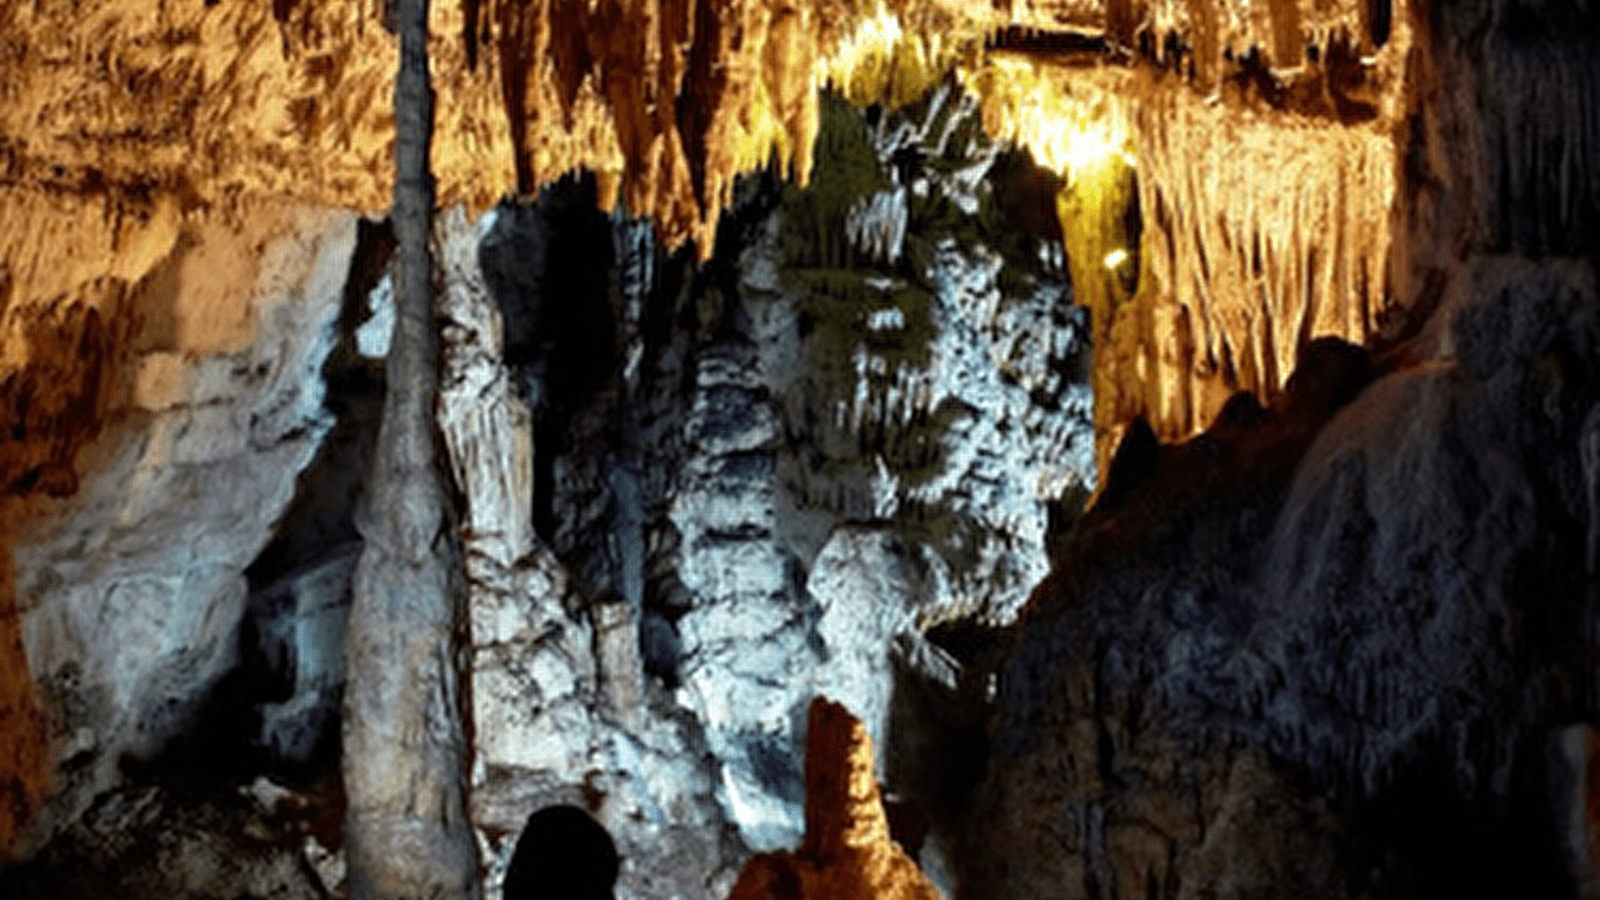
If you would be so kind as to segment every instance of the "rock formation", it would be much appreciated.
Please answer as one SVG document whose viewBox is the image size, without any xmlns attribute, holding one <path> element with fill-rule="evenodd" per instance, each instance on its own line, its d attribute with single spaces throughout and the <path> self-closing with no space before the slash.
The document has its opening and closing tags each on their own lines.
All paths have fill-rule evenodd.
<svg viewBox="0 0 1600 900">
<path fill-rule="evenodd" d="M 434 186 L 429 168 L 434 98 L 427 58 L 428 0 L 402 0 L 393 8 L 400 37 L 400 66 L 395 85 L 395 197 L 391 218 L 394 234 L 392 337 L 385 363 L 386 394 L 364 504 L 355 520 L 363 543 L 353 574 L 345 640 L 348 659 L 342 734 L 343 783 L 348 801 L 344 838 L 352 899 L 478 897 L 477 861 L 467 813 L 465 776 L 471 751 L 461 682 L 467 643 L 462 638 L 463 581 L 457 527 L 448 507 L 449 480 L 440 462 L 435 417 L 439 391 L 440 339 L 435 326 L 434 269 L 429 245 L 434 219 Z"/>
<path fill-rule="evenodd" d="M 725 893 L 749 849 L 791 847 L 803 833 L 801 753 L 805 704 L 820 689 L 843 699 L 886 749 L 932 738 L 893 724 L 908 682 L 947 696 L 963 689 L 963 666 L 924 635 L 944 625 L 1009 623 L 1044 570 L 1052 507 L 1084 495 L 1092 463 L 1079 319 L 1067 304 L 1059 263 L 1040 262 L 1040 239 L 1001 228 L 990 192 L 1036 171 L 1018 159 L 1005 161 L 969 126 L 977 107 L 947 88 L 920 109 L 875 123 L 831 100 L 817 152 L 817 172 L 855 171 L 857 180 L 801 191 L 766 177 L 749 181 L 708 269 L 663 249 L 648 224 L 595 209 L 592 182 L 565 182 L 532 206 L 506 204 L 476 224 L 450 212 L 441 235 L 445 356 L 440 425 L 465 502 L 464 538 L 470 587 L 476 751 L 472 798 L 492 892 L 529 808 L 564 802 L 589 808 L 618 841 L 622 888 L 647 895 Z M 894 167 L 907 148 L 923 150 L 937 162 Z M 927 787 L 898 770 L 895 784 L 910 794 Z"/>
<path fill-rule="evenodd" d="M 587 809 L 617 842 L 620 890 L 634 896 L 725 896 L 750 854 L 795 845 L 806 821 L 800 755 L 810 697 L 828 693 L 861 721 L 913 857 L 944 891 L 976 896 L 1403 896 L 1452 888 L 1584 892 L 1594 883 L 1592 566 L 1600 545 L 1594 265 L 1600 261 L 1600 38 L 1587 0 L 1486 0 L 1480 4 L 1123 2 L 526 3 L 433 3 L 427 40 L 437 100 L 431 167 L 441 200 L 432 238 L 441 380 L 433 415 L 443 493 L 459 604 L 407 635 L 435 649 L 424 707 L 462 709 L 462 731 L 426 712 L 391 747 L 462 745 L 468 767 L 433 795 L 460 792 L 483 889 L 494 896 L 529 810 L 562 803 Z M 93 859 L 120 873 L 82 892 L 269 893 L 279 872 L 289 897 L 339 889 L 340 719 L 394 714 L 378 679 L 342 677 L 386 641 L 346 627 L 375 443 L 395 319 L 408 320 L 391 225 L 359 218 L 389 207 L 395 48 L 386 4 L 0 2 L 0 537 L 0 841 L 14 859 L 0 883 L 21 890 Z M 141 863 L 118 822 L 159 830 L 191 861 L 246 843 L 260 852 L 245 874 Z M 357 750 L 354 781 L 411 786 L 405 762 Z M 261 777 L 292 798 L 245 813 L 220 799 Z M 795 868 L 762 863 L 780 893 Z"/>
<path fill-rule="evenodd" d="M 891 836 L 875 773 L 873 743 L 860 722 L 843 707 L 818 696 L 809 708 L 806 744 L 806 828 L 804 841 L 794 853 L 773 853 L 754 856 L 741 872 L 728 900 L 804 900 L 808 898 L 891 898 L 895 900 L 938 900 L 941 896 Z"/>
<path fill-rule="evenodd" d="M 616 200 L 654 221 L 669 247 L 691 237 L 707 256 L 737 174 L 763 166 L 771 154 L 804 185 L 820 120 L 815 87 L 833 83 L 856 102 L 909 103 L 953 66 L 991 108 L 1022 94 L 1025 108 L 991 116 L 991 134 L 1017 138 L 1063 177 L 1112 151 L 1125 151 L 1140 170 L 1139 215 L 1171 253 L 1134 254 L 1125 265 L 1146 287 L 1137 314 L 1097 308 L 1097 326 L 1112 336 L 1114 316 L 1134 320 L 1103 365 L 1102 390 L 1125 384 L 1126 366 L 1157 367 L 1137 382 L 1161 386 L 1107 400 L 1102 431 L 1111 434 L 1141 412 L 1173 439 L 1195 433 L 1232 389 L 1275 392 L 1292 368 L 1300 331 L 1364 340 L 1373 316 L 1398 300 L 1384 294 L 1390 225 L 1400 201 L 1392 186 L 1410 134 L 1403 126 L 1430 73 L 1406 71 L 1417 12 L 1379 3 L 1273 3 L 1244 16 L 1200 3 L 1012 5 L 1003 10 L 958 3 L 678 4 L 583 8 L 469 1 L 433 6 L 430 47 L 440 99 L 433 166 L 442 187 L 441 202 L 483 211 L 507 190 L 526 193 L 577 167 L 597 173 L 602 207 Z M 377 212 L 387 205 L 389 128 L 380 100 L 390 95 L 396 56 L 380 16 L 360 4 L 313 5 L 284 2 L 267 9 L 236 4 L 139 10 L 11 3 L 4 12 L 16 79 L 0 127 L 21 205 L 41 191 L 86 197 L 127 216 L 232 206 L 240 196 L 274 195 Z M 1342 248 L 1298 269 L 1307 237 L 1327 228 L 1340 235 Z M 1085 247 L 1072 259 L 1085 283 L 1106 255 Z M 1215 148 L 1213 164 L 1189 167 L 1191 146 Z M 1239 174 L 1298 164 L 1272 183 Z M 1356 200 L 1350 207 L 1323 208 L 1332 189 Z M 1292 180 L 1301 199 L 1274 203 Z M 1201 111 L 1202 95 L 1223 105 Z"/>
<path fill-rule="evenodd" d="M 1117 454 L 1099 505 L 1085 517 L 1072 551 L 1039 593 L 1002 682 L 1002 713 L 972 845 L 977 860 L 963 883 L 977 896 L 1214 895 L 1387 896 L 1396 891 L 1534 890 L 1554 897 L 1568 891 L 1566 826 L 1544 801 L 1545 785 L 1567 777 L 1549 749 L 1566 724 L 1593 716 L 1591 593 L 1581 556 L 1588 509 L 1579 497 L 1578 435 L 1595 397 L 1593 344 L 1599 306 L 1590 264 L 1485 258 L 1453 288 L 1434 324 L 1395 358 L 1409 362 L 1390 371 L 1357 348 L 1315 344 L 1280 403 L 1263 411 L 1246 398 L 1233 403 L 1204 435 L 1166 448 L 1132 430 Z"/>
<path fill-rule="evenodd" d="M 271 539 L 273 526 L 294 497 L 296 474 L 312 460 L 330 427 L 320 372 L 334 345 L 339 309 L 357 229 L 351 213 L 263 208 L 244 234 L 229 228 L 188 231 L 187 248 L 171 256 L 137 293 L 146 316 L 121 320 L 136 331 L 84 360 L 101 368 L 102 433 L 90 447 L 92 461 L 69 457 L 84 473 L 70 496 L 12 501 L 28 518 L 15 532 L 16 594 L 27 658 L 42 706 L 51 761 L 51 803 L 31 822 L 32 836 L 12 848 L 23 852 L 77 816 L 102 791 L 121 780 L 122 757 L 147 758 L 194 725 L 209 688 L 238 663 L 240 630 L 249 591 L 246 569 Z"/>
<path fill-rule="evenodd" d="M 1070 305 L 1060 257 L 1048 243 L 1050 199 L 1028 191 L 1049 176 L 980 135 L 975 100 L 946 83 L 907 111 L 867 117 L 831 99 L 817 159 L 833 190 L 801 190 L 767 175 L 748 181 L 722 247 L 708 267 L 665 249 L 647 222 L 596 208 L 593 182 L 569 181 L 532 204 L 508 204 L 471 223 L 458 206 L 435 226 L 442 364 L 437 420 L 459 500 L 470 649 L 464 672 L 473 750 L 469 809 L 491 894 L 529 808 L 563 802 L 591 808 L 623 851 L 622 886 L 646 895 L 723 895 L 750 849 L 788 846 L 801 836 L 803 709 L 816 689 L 833 691 L 867 721 L 894 789 L 939 812 L 925 855 L 947 873 L 954 801 L 939 794 L 940 727 L 917 723 L 899 694 L 981 695 L 981 666 L 956 640 L 948 652 L 926 634 L 1009 623 L 1046 567 L 1053 518 L 1068 515 L 1093 484 L 1083 319 Z M 309 332 L 269 330 L 271 300 L 252 300 L 231 340 L 305 348 L 292 391 L 315 412 L 296 457 L 257 457 L 252 475 L 283 492 L 225 528 L 204 504 L 163 511 L 230 545 L 238 594 L 177 593 L 171 600 L 213 624 L 217 637 L 173 638 L 172 658 L 138 647 L 155 670 L 182 665 L 191 644 L 216 651 L 215 666 L 186 682 L 179 707 L 163 692 L 130 698 L 128 716 L 164 716 L 137 749 L 90 731 L 121 669 L 98 647 L 113 631 L 98 631 L 37 660 L 49 667 L 45 703 L 58 788 L 31 831 L 34 844 L 60 833 L 113 784 L 125 756 L 139 784 L 213 756 L 222 783 L 264 772 L 296 793 L 315 793 L 336 740 L 344 683 L 351 573 L 360 539 L 352 514 L 365 487 L 394 312 L 387 229 L 344 217 L 333 282 L 306 295 Z M 47 578 L 76 556 L 64 540 L 115 526 L 99 519 L 128 480 L 87 478 L 70 501 L 30 501 L 61 524 L 19 534 L 27 624 L 69 615 L 80 595 L 111 588 Z M 295 245 L 270 228 L 237 240 L 194 231 L 182 241 L 196 260 L 231 259 L 273 284 L 304 281 L 277 259 Z M 212 383 L 206 404 L 239 404 L 232 382 L 200 379 L 193 366 L 264 377 L 245 350 L 209 347 L 191 336 L 194 357 L 163 350 L 162 391 Z M 157 541 L 129 564 L 151 572 L 192 564 L 184 541 Z M 173 264 L 177 309 L 199 307 L 188 293 L 219 287 Z M 90 448 L 143 439 L 137 420 L 95 436 Z M 949 716 L 969 752 L 977 750 L 968 713 Z M 268 248 L 265 258 L 228 251 L 237 241 Z M 154 370 L 139 354 L 117 366 Z"/>
</svg>

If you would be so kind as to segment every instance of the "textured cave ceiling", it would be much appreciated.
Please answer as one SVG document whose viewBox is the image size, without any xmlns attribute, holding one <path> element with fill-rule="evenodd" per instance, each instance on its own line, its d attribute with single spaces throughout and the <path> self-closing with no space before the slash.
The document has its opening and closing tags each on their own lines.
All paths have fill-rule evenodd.
<svg viewBox="0 0 1600 900">
<path fill-rule="evenodd" d="M 1410 291 L 1390 248 L 1404 201 L 1395 186 L 1420 83 L 1435 77 L 1412 47 L 1412 15 L 1379 2 L 981 4 L 924 0 L 897 2 L 492 2 L 432 3 L 430 62 L 437 99 L 433 164 L 440 205 L 480 210 L 582 167 L 598 174 L 601 200 L 652 218 L 668 245 L 692 240 L 705 256 L 737 175 L 775 162 L 803 183 L 809 178 L 820 87 L 835 88 L 857 103 L 904 104 L 946 76 L 980 97 L 989 134 L 1019 144 L 1067 180 L 1060 207 L 1078 300 L 1095 314 L 1103 462 L 1125 423 L 1144 414 L 1168 440 L 1198 432 L 1235 389 L 1275 394 L 1307 339 L 1328 333 L 1364 342 Z M 208 222 L 239 224 L 257 207 L 286 201 L 383 213 L 392 193 L 392 93 L 397 51 L 380 3 L 18 2 L 0 7 L 0 368 L 35 440 L 9 454 L 0 481 L 50 481 L 104 410 L 108 387 L 78 364 L 53 362 L 46 346 L 80 346 L 80 360 L 116 352 L 140 283 Z M 1135 243 L 1144 249 L 1120 276 L 1101 263 Z M 193 340 L 228 340 L 198 335 L 227 314 L 193 317 Z M 1142 234 L 1122 227 L 1137 203 Z"/>
<path fill-rule="evenodd" d="M 816 87 L 830 82 L 860 102 L 907 99 L 951 66 L 996 106 L 993 124 L 1042 149 L 1060 143 L 1062 118 L 1083 119 L 1085 112 L 1064 106 L 1059 72 L 1083 82 L 1103 81 L 1093 70 L 1145 64 L 1175 71 L 1202 96 L 1231 81 L 1265 86 L 1270 104 L 1321 119 L 1394 119 L 1399 71 L 1410 41 L 1404 21 L 1392 21 L 1386 2 L 1029 4 L 826 2 L 464 2 L 432 4 L 432 73 L 439 98 L 434 163 L 443 202 L 484 208 L 510 189 L 526 192 L 577 166 L 592 169 L 637 213 L 650 214 L 672 240 L 707 239 L 736 174 L 764 164 L 773 150 L 804 182 L 817 125 Z M 252 196 L 286 197 L 377 212 L 389 205 L 390 96 L 396 48 L 374 3 L 234 3 L 7 3 L 0 11 L 6 81 L 1 123 L 7 188 L 110 198 L 132 211 L 153 214 L 166 202 L 186 211 Z"/>
</svg>

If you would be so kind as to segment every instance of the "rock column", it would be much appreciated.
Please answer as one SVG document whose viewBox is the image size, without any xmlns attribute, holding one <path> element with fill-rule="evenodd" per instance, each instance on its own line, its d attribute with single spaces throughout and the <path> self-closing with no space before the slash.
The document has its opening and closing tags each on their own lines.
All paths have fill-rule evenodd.
<svg viewBox="0 0 1600 900">
<path fill-rule="evenodd" d="M 395 95 L 397 169 L 393 220 L 397 243 L 394 271 L 396 318 L 387 371 L 387 395 L 367 505 L 358 524 L 366 543 L 355 574 L 349 636 L 344 738 L 345 781 L 349 799 L 346 828 L 352 898 L 469 898 L 477 896 L 475 850 L 465 811 L 465 742 L 460 711 L 457 624 L 465 590 L 437 458 L 433 413 L 438 389 L 438 343 L 433 320 L 429 234 L 434 195 L 428 165 L 433 112 L 426 57 L 427 0 L 399 0 L 400 66 Z"/>
</svg>

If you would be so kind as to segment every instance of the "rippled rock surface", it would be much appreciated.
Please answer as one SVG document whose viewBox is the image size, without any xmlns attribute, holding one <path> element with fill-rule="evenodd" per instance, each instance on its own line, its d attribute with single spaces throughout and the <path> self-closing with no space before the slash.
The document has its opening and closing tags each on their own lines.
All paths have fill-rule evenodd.
<svg viewBox="0 0 1600 900">
<path fill-rule="evenodd" d="M 589 184 L 569 183 L 532 206 L 504 206 L 478 227 L 478 254 L 452 254 L 449 296 L 475 299 L 448 307 L 445 428 L 466 498 L 469 568 L 474 581 L 474 694 L 479 752 L 474 797 L 485 851 L 502 866 L 529 805 L 586 802 L 619 841 L 623 884 L 638 890 L 724 893 L 747 852 L 794 846 L 804 830 L 803 748 L 807 704 L 819 692 L 845 703 L 879 744 L 879 772 L 909 797 L 923 788 L 938 729 L 921 734 L 910 696 L 982 696 L 964 662 L 928 634 L 965 629 L 981 635 L 1011 622 L 1044 573 L 1052 519 L 1068 518 L 1094 483 L 1083 326 L 1047 237 L 1005 225 L 1020 179 L 1046 177 L 987 143 L 972 100 L 945 86 L 904 114 L 858 113 L 830 100 L 818 149 L 816 189 L 803 190 L 763 177 L 746 181 L 708 266 L 662 251 L 648 226 L 593 210 Z"/>
<path fill-rule="evenodd" d="M 1205 434 L 1179 446 L 1160 446 L 1147 428 L 1134 427 L 1119 449 L 1100 502 L 1085 518 L 1060 568 L 1040 591 L 1002 678 L 1002 703 L 964 884 L 975 896 L 1394 897 L 1521 893 L 1565 897 L 1593 878 L 1594 783 L 1587 767 L 1595 700 L 1593 598 L 1595 442 L 1600 301 L 1588 262 L 1484 257 L 1462 267 L 1432 322 L 1416 338 L 1382 357 L 1330 341 L 1312 344 L 1281 402 L 1267 409 L 1238 396 Z"/>
</svg>

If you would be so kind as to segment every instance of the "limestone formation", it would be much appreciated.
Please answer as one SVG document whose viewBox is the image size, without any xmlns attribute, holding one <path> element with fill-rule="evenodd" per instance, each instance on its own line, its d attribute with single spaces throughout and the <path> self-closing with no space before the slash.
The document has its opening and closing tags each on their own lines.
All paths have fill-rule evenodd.
<svg viewBox="0 0 1600 900">
<path fill-rule="evenodd" d="M 576 168 L 597 173 L 600 200 L 651 218 L 669 247 L 692 237 L 707 257 L 737 176 L 769 162 L 806 184 L 822 115 L 815 88 L 831 84 L 857 103 L 907 104 L 951 70 L 984 101 L 993 135 L 1019 141 L 1068 182 L 1120 151 L 1139 162 L 1141 215 L 1152 236 L 1150 252 L 1129 254 L 1125 275 L 1152 284 L 1122 330 L 1101 309 L 1096 327 L 1120 338 L 1103 363 L 1102 388 L 1123 385 L 1126 366 L 1156 368 L 1135 380 L 1154 387 L 1104 403 L 1102 431 L 1110 436 L 1140 413 L 1171 438 L 1195 433 L 1233 388 L 1275 392 L 1293 365 L 1302 319 L 1312 331 L 1364 341 L 1373 309 L 1410 306 L 1409 272 L 1375 271 L 1388 264 L 1388 228 L 1403 210 L 1391 186 L 1411 138 L 1400 126 L 1436 76 L 1426 65 L 1406 69 L 1421 11 L 1382 3 L 1271 2 L 1246 15 L 1207 3 L 1013 4 L 1004 9 L 940 0 L 892 2 L 626 4 L 589 8 L 465 0 L 432 5 L 429 49 L 439 93 L 439 135 L 431 158 L 443 201 L 482 211 L 507 192 L 524 195 Z M 69 5 L 10 2 L 0 9 L 12 81 L 0 118 L 8 163 L 8 217 L 49 218 L 38 206 L 81 200 L 115 224 L 151 220 L 153 242 L 195 208 L 235 210 L 241 197 L 280 196 L 377 212 L 388 205 L 390 125 L 382 100 L 391 94 L 396 57 L 381 10 L 355 1 L 336 4 Z M 1342 249 L 1298 270 L 1305 237 L 1326 227 L 1341 235 Z M 1072 248 L 1082 301 L 1095 308 L 1088 283 L 1106 255 L 1087 245 Z M 1213 148 L 1221 168 L 1177 173 L 1190 145 Z M 1591 83 L 1581 54 L 1563 54 L 1573 84 Z M 1257 176 L 1273 160 L 1299 164 L 1302 176 L 1276 171 L 1270 186 Z M 1252 235 L 1300 237 L 1294 245 L 1253 250 Z M 1359 202 L 1328 209 L 1324 187 L 1344 189 Z M 1570 176 L 1593 183 L 1580 153 L 1567 153 Z M 1284 195 L 1289 179 L 1301 185 L 1294 203 L 1253 202 Z M 1204 97 L 1220 109 L 1173 117 Z M 1187 218 L 1161 214 L 1180 194 Z M 1162 261 L 1161 245 L 1172 242 L 1179 259 Z M 17 247 L 5 257 L 25 263 L 28 251 Z M 1130 114 L 1148 96 L 1149 113 Z"/>
<path fill-rule="evenodd" d="M 1566 896 L 1586 873 L 1585 851 L 1572 848 L 1570 768 L 1548 749 L 1570 723 L 1594 717 L 1592 593 L 1583 565 L 1587 510 L 1578 441 L 1596 387 L 1592 349 L 1600 338 L 1600 299 L 1589 262 L 1486 258 L 1472 263 L 1449 288 L 1433 323 L 1381 370 L 1356 349 L 1314 345 L 1279 405 L 1232 403 L 1205 434 L 1177 447 L 1123 442 L 1099 505 L 1085 519 L 1073 550 L 1037 597 L 1002 682 L 1002 709 L 964 885 L 974 897 L 1128 895 L 1365 897 L 1421 886 L 1449 893 L 1524 890 Z"/>
<path fill-rule="evenodd" d="M 440 420 L 452 468 L 464 494 L 464 543 L 472 609 L 475 758 L 472 813 L 492 894 L 529 807 L 563 803 L 588 807 L 618 841 L 621 888 L 645 895 L 724 895 L 748 850 L 791 846 L 802 835 L 801 716 L 814 691 L 833 691 L 861 716 L 890 757 L 900 738 L 891 731 L 901 680 L 938 678 L 937 691 L 955 691 L 960 665 L 922 634 L 945 621 L 1008 622 L 1044 569 L 1049 504 L 1083 488 L 1092 464 L 1079 320 L 1067 305 L 1058 262 L 1039 262 L 1040 241 L 995 227 L 989 191 L 1013 190 L 970 129 L 976 105 L 946 87 L 916 114 L 885 116 L 873 127 L 839 104 L 826 124 L 818 171 L 864 166 L 871 177 L 826 199 L 754 180 L 733 213 L 747 223 L 724 245 L 738 280 L 693 282 L 690 259 L 665 253 L 648 224 L 595 210 L 589 185 L 568 182 L 531 206 L 506 204 L 475 224 L 449 211 L 439 234 L 444 351 Z M 814 215 L 847 217 L 894 177 L 908 180 L 901 261 L 893 263 L 869 244 L 815 249 Z M 810 255 L 827 252 L 874 258 L 876 285 Z M 893 168 L 894 154 L 911 146 L 964 165 Z M 807 280 L 839 279 L 847 293 L 818 302 L 803 292 Z M 850 367 L 810 372 L 805 365 L 843 348 Z M 932 295 L 899 273 L 915 253 Z M 659 323 L 693 314 L 699 325 L 661 330 Z M 883 441 L 883 452 L 862 459 L 859 441 Z M 839 416 L 811 435 L 804 422 Z M 1015 281 L 998 275 L 1003 259 L 1015 266 Z"/>
<path fill-rule="evenodd" d="M 434 217 L 434 189 L 428 158 L 435 122 L 427 52 L 428 0 L 401 0 L 394 8 L 401 40 L 399 73 L 395 83 L 395 195 L 391 216 L 396 244 L 393 264 L 394 328 L 385 367 L 386 391 L 364 506 L 356 520 L 363 544 L 352 578 L 347 634 L 347 671 L 342 728 L 343 785 L 349 801 L 344 832 L 352 900 L 447 898 L 473 900 L 480 896 L 476 855 L 467 810 L 465 777 L 471 752 L 462 683 L 464 588 L 457 530 L 449 506 L 449 485 L 439 460 L 436 422 L 440 353 L 435 318 L 433 254 L 429 248 Z"/>
<path fill-rule="evenodd" d="M 1600 260 L 1600 40 L 1589 0 L 1179 2 L 1044 0 L 434 2 L 426 37 L 436 104 L 435 319 L 409 308 L 425 265 L 389 270 L 396 230 L 356 217 L 391 205 L 396 54 L 391 3 L 0 1 L 0 796 L 0 835 L 0 894 L 116 857 L 119 874 L 82 892 L 295 896 L 340 889 L 339 829 L 298 830 L 202 797 L 271 775 L 336 821 L 349 792 L 356 821 L 416 790 L 438 802 L 397 818 L 446 825 L 455 842 L 408 855 L 354 835 L 348 866 L 357 894 L 384 879 L 496 895 L 529 811 L 561 803 L 583 808 L 615 838 L 625 896 L 725 897 L 751 854 L 801 841 L 808 792 L 800 761 L 812 695 L 834 695 L 871 738 L 820 769 L 883 780 L 906 858 L 807 838 L 799 861 L 760 856 L 741 891 L 854 890 L 915 860 L 944 893 L 976 897 L 1583 895 L 1594 891 L 1593 757 L 1597 501 L 1595 266 Z M 417 586 L 351 514 L 369 484 L 381 397 L 434 367 L 387 337 L 398 323 L 415 337 L 439 327 L 438 399 L 410 405 L 414 474 L 441 481 L 417 522 L 436 552 L 428 625 L 395 634 L 372 626 L 371 598 L 416 599 Z M 268 842 L 243 873 L 210 864 L 237 832 Z M 365 552 L 359 615 L 348 631 L 353 561 Z M 117 822 L 152 828 L 154 844 L 122 843 Z"/>
<path fill-rule="evenodd" d="M 47 727 L 51 799 L 13 850 L 25 854 L 84 810 L 98 793 L 121 781 L 122 757 L 148 758 L 195 724 L 209 690 L 238 662 L 240 624 L 248 600 L 246 568 L 264 548 L 295 493 L 296 476 L 312 459 L 332 423 L 324 408 L 327 387 L 318 376 L 336 340 L 340 301 L 356 234 L 355 218 L 346 212 L 266 208 L 243 234 L 225 227 L 191 229 L 186 250 L 173 255 L 137 294 L 149 315 L 136 321 L 140 328 L 97 361 L 107 385 L 101 398 L 107 428 L 72 462 L 85 472 L 71 497 L 32 499 L 24 525 L 15 530 L 16 590 L 23 642 Z"/>
<path fill-rule="evenodd" d="M 320 846 L 304 820 L 236 792 L 218 791 L 206 797 L 185 796 L 148 785 L 140 788 L 122 788 L 104 795 L 54 843 L 32 861 L 7 871 L 7 896 L 20 900 L 92 900 L 99 897 L 247 896 L 273 900 L 316 900 L 329 896 L 340 885 L 321 883 L 299 848 Z"/>
<path fill-rule="evenodd" d="M 806 827 L 804 840 L 795 852 L 761 854 L 746 864 L 728 900 L 790 900 L 880 898 L 895 900 L 940 900 L 941 895 L 891 837 L 877 781 L 872 742 L 861 723 L 842 706 L 819 696 L 809 708 L 806 744 Z"/>
</svg>

